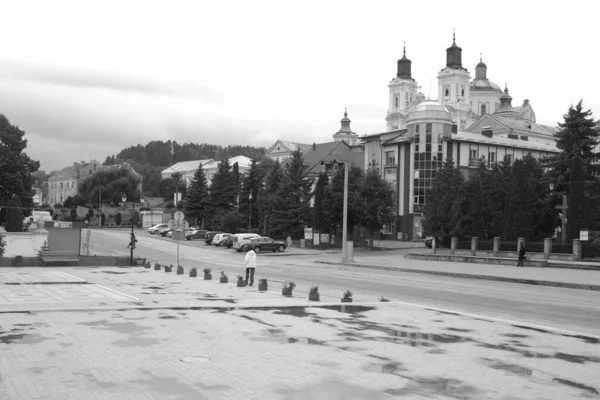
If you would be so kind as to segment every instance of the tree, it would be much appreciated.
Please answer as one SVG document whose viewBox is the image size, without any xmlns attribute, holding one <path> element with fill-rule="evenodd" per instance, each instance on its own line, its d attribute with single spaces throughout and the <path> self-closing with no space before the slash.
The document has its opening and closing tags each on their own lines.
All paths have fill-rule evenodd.
<svg viewBox="0 0 600 400">
<path fill-rule="evenodd" d="M 278 190 L 280 184 L 283 180 L 284 171 L 282 169 L 279 162 L 277 160 L 264 178 L 264 188 L 259 189 L 257 201 L 260 213 L 261 219 L 264 223 L 264 235 L 267 235 L 270 231 L 270 227 L 274 219 L 274 213 L 275 203 L 281 201 Z"/>
<path fill-rule="evenodd" d="M 206 177 L 203 170 L 202 164 L 200 163 L 191 181 L 188 191 L 186 213 L 188 217 L 196 219 L 197 221 L 201 221 L 200 225 L 203 227 L 206 208 L 209 200 L 209 196 Z"/>
<path fill-rule="evenodd" d="M 10 123 L 4 115 L 0 114 L 0 208 L 5 209 L 1 206 L 6 206 L 11 199 L 16 195 L 23 210 L 23 215 L 30 216 L 30 210 L 33 206 L 33 194 L 32 187 L 35 181 L 33 175 L 39 168 L 39 162 L 31 160 L 24 151 L 27 146 L 27 140 L 23 138 L 26 133 Z M 0 210 L 0 225 L 5 224 L 6 213 Z"/>
<path fill-rule="evenodd" d="M 14 194 L 7 204 L 6 216 L 5 223 L 5 228 L 7 232 L 22 232 L 23 228 L 23 222 L 24 216 L 21 207 L 20 199 L 18 195 Z"/>
<path fill-rule="evenodd" d="M 361 192 L 361 197 L 364 207 L 360 214 L 359 221 L 371 234 L 371 239 L 374 235 L 374 232 L 382 228 L 384 224 L 390 220 L 394 215 L 394 189 L 389 182 L 385 181 L 381 176 L 378 170 L 374 168 L 369 168 L 366 172 L 363 186 Z M 373 247 L 372 239 L 369 246 Z"/>
<path fill-rule="evenodd" d="M 140 193 L 137 189 L 140 180 L 138 176 L 133 175 L 130 170 L 123 168 L 118 169 L 100 170 L 85 179 L 79 186 L 79 192 L 84 203 L 97 204 L 100 200 L 104 203 L 121 203 L 121 199 L 123 192 L 127 197 L 127 201 L 139 201 L 140 197 Z"/>
<path fill-rule="evenodd" d="M 314 196 L 313 216 L 314 215 L 313 225 L 316 230 L 321 233 L 330 233 L 330 223 L 327 215 L 324 209 L 323 210 L 323 205 L 326 189 L 328 185 L 329 181 L 328 175 L 325 173 L 320 173 L 317 182 L 315 189 Z"/>
<path fill-rule="evenodd" d="M 337 225 L 343 226 L 343 208 L 344 186 L 344 166 L 335 173 L 331 182 L 326 188 L 323 203 L 323 209 L 327 219 L 330 223 L 331 231 L 335 233 Z M 353 163 L 348 170 L 348 209 L 347 220 L 348 230 L 352 231 L 354 226 L 361 221 L 362 216 L 364 212 L 364 203 L 361 198 L 362 194 L 362 188 L 364 184 L 364 171 Z"/>
<path fill-rule="evenodd" d="M 250 167 L 244 177 L 242 185 L 242 189 L 239 196 L 239 214 L 241 221 L 249 221 L 255 223 L 252 225 L 260 226 L 260 219 L 259 208 L 261 199 L 259 198 L 267 194 L 261 191 L 262 181 L 261 172 L 256 161 L 252 160 Z M 253 220 L 249 220 L 251 216 Z M 253 199 L 250 201 L 250 197 Z"/>
<path fill-rule="evenodd" d="M 312 221 L 311 214 L 310 203 L 312 196 L 312 179 L 305 178 L 304 173 L 305 168 L 301 151 L 299 149 L 292 152 L 290 161 L 285 167 L 285 172 L 277 190 L 276 196 L 272 205 L 273 219 L 273 224 L 270 230 L 270 235 L 280 237 L 287 233 L 294 238 L 298 238 L 303 235 L 304 227 Z"/>
<path fill-rule="evenodd" d="M 462 237 L 469 233 L 470 228 L 467 197 L 466 192 L 466 183 L 463 174 L 455 167 L 452 159 L 449 159 L 437 172 L 433 180 L 431 189 L 427 193 L 424 209 L 423 225 L 425 234 L 433 236 L 441 240 L 447 241 L 452 236 Z"/>
<path fill-rule="evenodd" d="M 232 183 L 231 166 L 228 158 L 224 158 L 217 166 L 217 170 L 213 176 L 210 188 L 210 200 L 208 209 L 211 216 L 213 216 L 211 222 L 216 219 L 213 217 L 221 217 L 232 209 L 236 201 L 234 188 Z"/>
<path fill-rule="evenodd" d="M 599 215 L 597 209 L 588 207 L 587 203 L 594 204 L 600 200 L 600 196 L 596 190 L 599 185 L 600 166 L 596 161 L 600 155 L 597 151 L 600 134 L 596 126 L 597 122 L 593 119 L 591 110 L 583 110 L 582 100 L 575 106 L 571 105 L 563 118 L 563 122 L 559 124 L 559 131 L 555 133 L 554 137 L 561 153 L 544 161 L 543 166 L 548 169 L 548 178 L 554 185 L 554 190 L 559 193 L 568 193 L 568 225 L 574 223 L 572 227 L 567 226 L 567 238 L 572 239 L 578 237 L 580 228 L 585 227 L 595 229 L 598 225 L 597 219 Z M 560 196 L 556 196 L 556 203 L 560 201 Z M 573 214 L 585 210 L 585 214 Z M 570 179 L 578 180 L 571 185 Z M 575 189 L 575 193 L 570 192 Z"/>
</svg>

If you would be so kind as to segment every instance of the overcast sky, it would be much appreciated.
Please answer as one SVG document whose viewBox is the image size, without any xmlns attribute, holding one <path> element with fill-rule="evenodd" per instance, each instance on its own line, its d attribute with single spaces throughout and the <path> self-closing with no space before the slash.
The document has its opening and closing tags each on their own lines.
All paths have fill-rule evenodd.
<svg viewBox="0 0 600 400">
<path fill-rule="evenodd" d="M 473 74 L 481 52 L 488 67 L 488 78 L 502 87 L 507 81 L 514 106 L 529 98 L 539 123 L 555 125 L 570 106 L 580 100 L 600 118 L 600 95 L 597 75 L 600 1 L 507 1 L 498 2 L 400 1 L 163 1 L 0 1 L 0 113 L 27 132 L 28 154 L 48 172 L 80 160 L 103 159 L 123 148 L 156 140 L 218 144 L 245 144 L 268 147 L 277 139 L 306 143 L 331 141 L 347 106 L 352 129 L 359 134 L 384 132 L 389 80 L 395 77 L 397 63 L 405 41 L 414 76 L 425 94 L 437 98 L 437 73 L 445 66 L 446 48 L 452 44 L 452 28 L 456 28 L 457 43 L 463 50 L 463 65 Z"/>
</svg>

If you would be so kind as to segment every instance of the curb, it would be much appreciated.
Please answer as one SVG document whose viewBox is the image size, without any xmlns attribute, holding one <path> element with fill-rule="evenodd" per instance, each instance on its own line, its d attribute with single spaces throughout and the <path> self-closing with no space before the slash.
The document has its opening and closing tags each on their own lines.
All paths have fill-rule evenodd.
<svg viewBox="0 0 600 400">
<path fill-rule="evenodd" d="M 405 268 L 390 267 L 364 264 L 346 264 L 339 262 L 320 261 L 316 260 L 315 263 L 346 266 L 358 268 L 364 268 L 413 273 L 444 276 L 472 279 L 496 281 L 533 285 L 585 290 L 600 291 L 600 285 L 592 285 L 540 280 L 513 278 L 485 275 L 477 275 L 462 273 L 458 273 L 438 271 L 421 270 Z"/>
</svg>

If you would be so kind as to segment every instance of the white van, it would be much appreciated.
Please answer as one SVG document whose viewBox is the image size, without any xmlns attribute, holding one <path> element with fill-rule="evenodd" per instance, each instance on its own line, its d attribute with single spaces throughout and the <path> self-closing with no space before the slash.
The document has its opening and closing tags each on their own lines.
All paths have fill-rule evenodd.
<svg viewBox="0 0 600 400">
<path fill-rule="evenodd" d="M 244 245 L 246 243 L 251 239 L 259 238 L 261 236 L 260 235 L 253 233 L 242 233 L 238 234 L 234 234 L 232 237 L 233 249 L 234 249 L 239 252 L 241 252 Z"/>
</svg>

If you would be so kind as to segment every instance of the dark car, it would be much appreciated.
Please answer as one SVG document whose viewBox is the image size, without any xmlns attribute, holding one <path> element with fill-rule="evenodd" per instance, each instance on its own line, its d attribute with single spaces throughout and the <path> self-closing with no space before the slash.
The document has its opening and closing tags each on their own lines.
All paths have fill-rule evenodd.
<svg viewBox="0 0 600 400">
<path fill-rule="evenodd" d="M 266 237 L 262 237 L 258 238 L 252 239 L 242 247 L 242 251 L 247 252 L 252 248 L 256 254 L 262 251 L 270 251 L 274 252 L 276 251 L 283 252 L 287 248 L 287 244 L 282 241 L 276 241 L 270 238 Z"/>
<path fill-rule="evenodd" d="M 163 237 L 167 237 L 167 234 L 172 230 L 167 227 L 159 229 L 158 233 Z"/>
<path fill-rule="evenodd" d="M 217 231 L 208 231 L 207 233 L 206 231 L 205 237 L 204 239 L 206 244 L 212 244 L 212 239 L 213 241 L 214 236 L 223 232 Z"/>
<path fill-rule="evenodd" d="M 206 230 L 194 229 L 188 229 L 190 230 L 186 230 L 185 235 L 186 240 L 204 239 L 207 232 Z"/>
<path fill-rule="evenodd" d="M 231 236 L 226 237 L 223 242 L 223 247 L 230 248 L 232 248 L 233 244 L 233 235 L 229 235 Z"/>
</svg>

